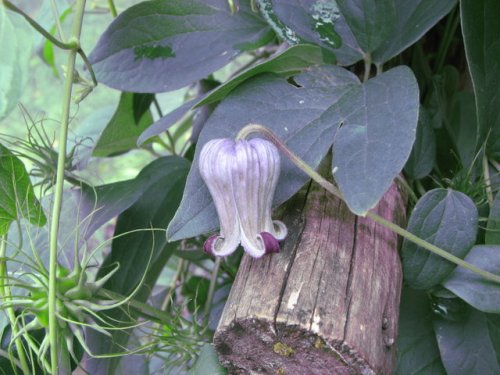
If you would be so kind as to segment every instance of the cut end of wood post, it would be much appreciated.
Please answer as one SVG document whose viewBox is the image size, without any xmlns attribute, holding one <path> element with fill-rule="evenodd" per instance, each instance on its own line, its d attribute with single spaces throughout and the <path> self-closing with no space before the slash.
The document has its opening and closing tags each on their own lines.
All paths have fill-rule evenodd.
<svg viewBox="0 0 500 375">
<path fill-rule="evenodd" d="M 280 324 L 274 329 L 274 324 L 263 319 L 254 318 L 235 322 L 217 331 L 214 341 L 221 362 L 228 370 L 230 374 L 320 375 L 325 374 L 352 375 L 356 374 L 367 375 L 375 375 L 376 373 L 356 351 L 347 344 L 342 342 L 330 343 L 318 335 L 299 327 Z"/>
</svg>

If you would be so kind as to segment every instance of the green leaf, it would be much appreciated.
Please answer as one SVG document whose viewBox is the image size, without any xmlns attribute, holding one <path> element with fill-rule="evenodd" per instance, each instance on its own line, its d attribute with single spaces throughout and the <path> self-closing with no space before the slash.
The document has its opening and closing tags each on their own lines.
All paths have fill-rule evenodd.
<svg viewBox="0 0 500 375">
<path fill-rule="evenodd" d="M 496 374 L 500 373 L 500 369 L 494 347 L 489 332 L 488 321 L 485 314 L 471 308 L 467 320 L 460 322 L 452 321 L 444 319 L 437 319 L 434 323 L 438 344 L 444 366 L 448 374 L 458 375 L 481 374 Z"/>
<path fill-rule="evenodd" d="M 487 321 L 490 339 L 494 348 L 497 358 L 497 362 L 500 362 L 500 315 L 496 314 L 485 314 Z"/>
<path fill-rule="evenodd" d="M 403 0 L 384 0 L 380 1 L 366 0 L 339 0 L 335 2 L 323 0 L 311 1 L 283 0 L 278 1 L 266 0 L 259 0 L 264 16 L 268 22 L 282 38 L 292 45 L 306 41 L 330 50 L 334 54 L 341 65 L 351 65 L 362 59 L 367 53 L 372 52 L 373 61 L 377 64 L 382 64 L 403 51 L 419 39 L 456 5 L 456 0 L 415 0 L 411 1 Z"/>
<path fill-rule="evenodd" d="M 162 179 L 166 169 L 171 173 L 176 173 L 183 174 L 188 167 L 185 162 L 181 162 L 176 158 L 161 158 L 152 162 L 142 169 L 137 176 L 133 179 L 93 187 L 86 185 L 83 186 L 80 192 L 76 191 L 75 194 L 81 196 L 80 200 L 79 209 L 81 218 L 85 218 L 85 227 L 81 231 L 82 235 L 88 239 L 98 228 L 130 207 L 139 199 L 152 184 L 157 182 Z"/>
<path fill-rule="evenodd" d="M 223 375 L 227 374 L 226 369 L 221 366 L 218 360 L 217 354 L 212 344 L 206 343 L 202 348 L 199 356 L 194 366 L 190 371 L 189 375 L 204 375 L 208 374 L 213 375 Z"/>
<path fill-rule="evenodd" d="M 421 179 L 428 175 L 433 169 L 436 156 L 436 138 L 430 117 L 425 108 L 421 107 L 419 113 L 419 119 L 417 129 L 416 139 L 412 149 L 412 151 L 404 169 L 408 176 L 413 179 Z"/>
<path fill-rule="evenodd" d="M 410 1 L 404 0 L 394 0 L 395 8 L 395 23 L 390 32 L 378 49 L 375 50 L 372 54 L 373 61 L 377 64 L 381 64 L 386 62 L 406 49 L 416 42 L 441 19 L 450 12 L 457 2 L 457 0 L 414 0 Z M 384 27 L 383 23 L 386 22 L 383 18 L 379 27 Z"/>
<path fill-rule="evenodd" d="M 397 365 L 394 375 L 445 375 L 446 373 L 441 361 L 432 323 L 433 316 L 427 294 L 421 291 L 416 291 L 406 287 L 402 291 L 399 322 L 399 330 L 397 342 L 398 349 L 397 354 Z"/>
<path fill-rule="evenodd" d="M 456 151 L 460 158 L 463 167 L 468 168 L 473 164 L 476 152 L 477 123 L 474 94 L 471 92 L 456 92 L 453 94 L 453 99 L 448 113 L 450 119 L 449 124 L 450 126 L 449 133 L 454 144 Z"/>
<path fill-rule="evenodd" d="M 337 0 L 337 4 L 357 42 L 361 49 L 366 53 L 371 53 L 381 45 L 390 35 L 396 21 L 396 17 L 395 0 Z"/>
<path fill-rule="evenodd" d="M 272 56 L 267 60 L 256 65 L 235 76 L 212 91 L 204 99 L 197 103 L 195 107 L 199 107 L 203 105 L 213 103 L 222 100 L 230 92 L 244 81 L 258 74 L 265 73 L 274 73 L 288 77 L 298 73 L 307 68 L 313 65 L 318 65 L 324 62 L 322 51 L 319 47 L 307 44 L 293 46 L 278 54 Z"/>
<path fill-rule="evenodd" d="M 485 244 L 500 245 L 500 193 L 497 192 L 493 204 L 490 208 L 485 235 Z"/>
<path fill-rule="evenodd" d="M 375 206 L 390 186 L 397 175 L 402 169 L 410 154 L 415 137 L 418 117 L 419 99 L 418 86 L 412 71 L 403 65 L 392 69 L 360 85 L 344 96 L 328 110 L 333 115 L 330 121 L 340 126 L 334 138 L 332 167 L 337 169 L 334 178 L 338 185 L 350 210 L 356 214 L 362 215 Z"/>
<path fill-rule="evenodd" d="M 46 224 L 46 218 L 40 204 L 35 196 L 33 187 L 28 174 L 23 163 L 11 152 L 7 148 L 0 144 L 0 236 L 5 235 L 8 231 L 11 223 L 18 219 L 25 218 L 32 224 L 42 226 Z"/>
<path fill-rule="evenodd" d="M 173 216 L 179 204 L 184 186 L 189 164 L 184 158 L 169 156 L 153 161 L 157 175 L 144 190 L 140 198 L 119 216 L 115 229 L 115 236 L 125 234 L 113 240 L 111 251 L 105 262 L 106 266 L 116 261 L 120 264 L 120 268 L 105 286 L 110 289 L 119 293 L 128 294 L 134 289 L 144 274 L 148 271 L 148 278 L 158 275 L 164 264 L 175 248 L 173 244 L 167 245 L 165 233 L 157 228 L 166 228 Z M 129 232 L 138 229 L 146 229 L 143 231 L 127 234 Z M 151 255 L 150 269 L 147 269 L 150 256 Z M 155 228 L 155 231 L 148 231 L 148 228 Z"/>
<path fill-rule="evenodd" d="M 28 80 L 29 72 L 29 60 L 33 43 L 33 36 L 31 28 L 21 16 L 6 10 L 5 6 L 0 6 L 0 45 L 3 51 L 0 55 L 0 120 L 4 118 L 16 107 Z"/>
<path fill-rule="evenodd" d="M 276 75 L 260 75 L 248 80 L 229 94 L 216 108 L 202 130 L 197 144 L 194 160 L 180 207 L 168 229 L 168 237 L 173 240 L 191 237 L 216 229 L 218 225 L 217 215 L 210 194 L 201 177 L 198 168 L 198 158 L 201 149 L 206 142 L 214 138 L 234 137 L 241 128 L 250 123 L 259 123 L 269 127 L 313 167 L 317 166 L 331 146 L 334 133 L 331 121 L 320 119 L 323 112 L 344 93 L 360 82 L 356 76 L 344 69 L 333 66 L 324 66 L 307 71 L 293 78 L 299 87 Z M 309 179 L 288 161 L 282 159 L 282 171 L 275 196 L 275 204 L 281 203 L 290 197 Z"/>
<path fill-rule="evenodd" d="M 417 203 L 410 217 L 407 229 L 412 233 L 460 258 L 464 258 L 475 242 L 476 238 L 478 222 L 478 214 L 477 209 L 472 200 L 464 194 L 450 189 L 439 189 L 428 191 Z M 402 256 L 405 280 L 414 289 L 428 289 L 442 282 L 455 268 L 454 264 L 422 248 L 410 241 L 404 240 L 402 248 Z"/>
<path fill-rule="evenodd" d="M 247 1 L 241 2 L 239 11 L 232 16 L 227 0 L 210 0 L 176 1 L 153 0 L 142 2 L 127 9 L 118 16 L 103 34 L 89 57 L 99 81 L 123 91 L 146 92 L 164 92 L 181 88 L 207 76 L 227 64 L 242 51 L 254 49 L 266 44 L 274 37 L 269 27 L 252 11 Z"/>
<path fill-rule="evenodd" d="M 102 133 L 97 142 L 93 151 L 93 156 L 103 157 L 116 155 L 130 150 L 136 147 L 137 138 L 153 121 L 149 107 L 154 97 L 150 94 L 141 94 L 125 92 L 121 94 L 119 104 L 113 116 Z"/>
<path fill-rule="evenodd" d="M 197 275 L 191 277 L 183 283 L 182 288 L 182 294 L 188 301 L 187 305 L 190 312 L 195 312 L 199 308 L 203 308 L 207 300 L 210 282 L 211 281 L 206 278 Z"/>
<path fill-rule="evenodd" d="M 477 309 L 485 312 L 496 313 L 500 313 L 500 286 L 498 283 L 485 279 L 479 275 L 469 270 L 462 267 L 457 267 L 453 272 L 443 283 L 445 287 Z M 465 261 L 474 265 L 479 268 L 490 272 L 494 274 L 500 275 L 500 245 L 496 246 L 474 246 L 466 256 Z"/>
<path fill-rule="evenodd" d="M 171 240 L 196 236 L 217 228 L 216 212 L 209 193 L 198 171 L 198 159 L 200 150 L 207 141 L 214 138 L 234 137 L 241 128 L 250 123 L 257 123 L 268 127 L 311 167 L 317 167 L 334 142 L 334 165 L 339 167 L 335 177 L 351 208 L 360 211 L 367 209 L 376 203 L 402 168 L 410 152 L 416 129 L 418 106 L 418 92 L 415 81 L 409 70 L 404 67 L 395 68 L 362 85 L 352 73 L 340 67 L 326 65 L 312 68 L 294 77 L 293 82 L 273 75 L 261 75 L 248 80 L 229 94 L 214 111 L 200 134 L 194 161 L 180 208 L 168 229 L 168 235 Z M 287 159 L 282 159 L 281 172 L 274 200 L 276 206 L 291 197 L 309 179 Z M 369 128 L 370 134 L 369 138 L 350 138 L 349 128 Z M 371 171 L 363 166 L 363 157 L 369 157 Z M 365 156 L 352 156 L 354 151 L 360 149 Z M 338 154 L 348 148 L 347 155 Z M 356 169 L 361 165 L 360 174 Z"/>
<path fill-rule="evenodd" d="M 500 3 L 496 0 L 461 0 L 461 13 L 462 29 L 467 59 L 475 93 L 479 133 L 477 148 L 481 147 L 487 139 L 486 151 L 488 155 L 496 158 L 500 157 L 500 117 L 500 95 L 498 91 L 500 84 L 500 45 L 498 37 L 500 33 L 500 24 L 497 19 L 500 12 Z"/>
<path fill-rule="evenodd" d="M 323 63 L 323 57 L 321 49 L 316 46 L 304 44 L 290 47 L 285 51 L 271 57 L 267 60 L 256 65 L 235 76 L 231 79 L 213 90 L 206 96 L 199 100 L 185 103 L 177 109 L 160 119 L 142 133 L 138 140 L 138 144 L 142 144 L 148 139 L 165 131 L 190 110 L 201 106 L 219 101 L 225 97 L 234 89 L 248 79 L 262 73 L 273 73 L 282 75 L 287 77 L 297 73 L 313 65 Z"/>
</svg>

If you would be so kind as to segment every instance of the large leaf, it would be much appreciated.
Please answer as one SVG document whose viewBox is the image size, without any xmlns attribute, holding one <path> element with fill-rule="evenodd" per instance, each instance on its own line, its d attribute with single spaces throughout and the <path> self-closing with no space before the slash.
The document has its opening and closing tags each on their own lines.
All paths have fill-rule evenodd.
<svg viewBox="0 0 500 375">
<path fill-rule="evenodd" d="M 29 59 L 33 43 L 33 37 L 31 28 L 22 17 L 11 12 L 6 11 L 5 6 L 0 6 L 0 43 L 3 52 L 0 55 L 0 120 L 7 116 L 11 110 L 15 108 L 27 83 L 29 70 Z"/>
<path fill-rule="evenodd" d="M 155 161 L 155 168 L 158 174 L 144 190 L 140 198 L 119 216 L 115 229 L 115 236 L 122 235 L 113 240 L 111 252 L 106 260 L 106 264 L 117 262 L 121 267 L 105 286 L 112 290 L 124 294 L 130 293 L 147 271 L 149 277 L 152 271 L 147 269 L 150 256 L 151 260 L 149 267 L 155 268 L 159 266 L 159 261 L 165 248 L 166 242 L 165 233 L 157 229 L 167 227 L 173 216 L 179 204 L 184 186 L 189 164 L 184 158 L 169 156 Z M 126 234 L 136 229 L 144 229 L 144 231 Z M 169 246 L 168 251 L 172 252 L 173 248 Z M 154 231 L 148 231 L 151 227 Z"/>
<path fill-rule="evenodd" d="M 170 156 L 155 160 L 149 167 L 147 173 L 152 175 L 139 199 L 119 216 L 115 229 L 115 236 L 122 236 L 113 239 L 111 251 L 100 270 L 100 276 L 107 272 L 111 263 L 119 262 L 120 268 L 106 284 L 106 288 L 125 295 L 129 294 L 144 276 L 144 284 L 140 292 L 133 298 L 141 302 L 146 301 L 161 271 L 177 246 L 177 243 L 167 244 L 164 231 L 160 229 L 166 227 L 172 218 L 180 201 L 189 164 L 186 160 L 178 157 Z M 122 352 L 127 345 L 131 331 L 126 329 L 112 331 L 112 337 L 108 337 L 89 329 L 86 339 L 93 344 L 92 348 L 99 354 Z M 87 370 L 95 375 L 103 375 L 122 374 L 120 358 L 90 358 Z M 123 310 L 116 310 L 111 313 L 118 323 L 130 319 Z M 139 231 L 132 233 L 127 233 L 135 230 Z"/>
<path fill-rule="evenodd" d="M 438 344 L 444 366 L 449 375 L 492 374 L 500 374 L 500 369 L 496 355 L 495 348 L 490 336 L 488 321 L 486 315 L 476 310 L 471 309 L 465 321 L 453 321 L 445 319 L 438 319 L 434 323 Z"/>
<path fill-rule="evenodd" d="M 485 236 L 485 244 L 493 244 L 500 245 L 500 194 L 497 192 L 493 203 L 490 208 Z"/>
<path fill-rule="evenodd" d="M 348 25 L 351 31 L 354 35 L 359 46 L 366 53 L 371 53 L 376 49 L 385 41 L 386 41 L 392 30 L 396 21 L 395 0 L 337 0 L 338 7 L 345 18 Z"/>
<path fill-rule="evenodd" d="M 333 167 L 337 169 L 334 177 L 351 211 L 363 216 L 370 208 L 374 207 L 390 186 L 393 180 L 402 169 L 409 156 L 415 137 L 418 118 L 419 98 L 418 86 L 411 70 L 405 67 L 397 67 L 360 85 L 343 97 L 328 110 L 335 113 L 332 120 L 341 125 L 336 135 L 333 146 Z"/>
<path fill-rule="evenodd" d="M 167 130 L 191 109 L 222 100 L 226 96 L 236 87 L 248 79 L 256 75 L 264 73 L 273 73 L 288 76 L 295 74 L 312 65 L 323 63 L 323 56 L 320 48 L 316 46 L 303 44 L 291 47 L 284 51 L 271 57 L 267 60 L 249 68 L 218 87 L 205 96 L 185 103 L 173 111 L 157 121 L 145 131 L 141 135 L 138 140 L 138 144 L 142 144 L 146 140 Z"/>
<path fill-rule="evenodd" d="M 464 194 L 450 189 L 435 189 L 426 193 L 417 203 L 409 219 L 408 230 L 419 237 L 447 251 L 463 259 L 475 242 L 478 223 L 478 214 L 477 209 L 472 200 Z M 402 256 L 405 280 L 415 289 L 428 289 L 438 284 L 446 278 L 454 269 L 454 264 L 422 248 L 410 241 L 404 240 L 402 248 Z"/>
<path fill-rule="evenodd" d="M 139 94 L 125 92 L 121 94 L 118 106 L 113 116 L 100 136 L 93 151 L 93 156 L 97 156 L 101 157 L 110 156 L 125 152 L 136 147 L 137 138 L 153 121 L 149 106 L 153 100 L 153 96 L 149 94 Z"/>
<path fill-rule="evenodd" d="M 488 138 L 487 153 L 496 158 L 500 157 L 500 119 L 500 95 L 498 91 L 500 84 L 500 41 L 498 37 L 500 33 L 500 24 L 497 19 L 500 12 L 500 3 L 496 0 L 461 0 L 461 12 L 462 30 L 464 38 L 465 49 L 476 98 L 477 114 L 479 129 L 478 149 L 483 143 Z"/>
<path fill-rule="evenodd" d="M 429 300 L 426 293 L 408 288 L 404 288 L 402 292 L 401 301 L 399 326 L 399 330 L 397 342 L 398 347 L 397 356 L 397 366 L 394 375 L 445 375 L 446 373 L 441 361 L 432 323 L 433 315 L 430 306 Z"/>
<path fill-rule="evenodd" d="M 12 153 L 0 143 L 0 236 L 5 235 L 8 231 L 11 223 L 18 219 L 25 218 L 31 223 L 40 226 L 46 225 L 46 218 L 43 211 L 36 197 L 28 174 L 23 163 Z"/>
<path fill-rule="evenodd" d="M 457 0 L 385 0 L 381 1 L 365 0 L 340 0 L 336 2 L 324 0 L 259 0 L 263 14 L 268 21 L 282 38 L 293 44 L 305 41 L 317 44 L 332 51 L 341 65 L 350 65 L 362 59 L 368 53 L 372 53 L 373 61 L 378 64 L 382 64 L 398 54 L 414 43 L 451 10 Z"/>
<path fill-rule="evenodd" d="M 81 192 L 76 194 L 81 195 L 80 214 L 81 218 L 85 219 L 85 226 L 82 233 L 85 238 L 89 238 L 97 229 L 111 219 L 117 216 L 134 204 L 145 192 L 150 186 L 163 178 L 166 171 L 169 173 L 178 173 L 182 175 L 187 167 L 185 162 L 181 162 L 178 158 L 161 158 L 154 161 L 142 169 L 134 179 L 93 187 L 86 185 L 83 186 Z"/>
<path fill-rule="evenodd" d="M 479 275 L 462 267 L 457 267 L 450 276 L 443 284 L 448 289 L 477 309 L 485 312 L 496 313 L 500 313 L 500 284 L 483 278 Z M 500 245 L 498 246 L 476 246 L 472 248 L 465 258 L 467 262 L 472 264 L 481 269 L 495 274 L 500 275 Z"/>
<path fill-rule="evenodd" d="M 180 207 L 168 229 L 168 237 L 172 240 L 191 237 L 216 229 L 218 224 L 215 208 L 208 190 L 201 178 L 198 168 L 198 159 L 201 148 L 209 139 L 218 138 L 235 137 L 238 131 L 244 126 L 250 123 L 258 123 L 269 127 L 313 167 L 317 166 L 331 145 L 334 133 L 330 123 L 320 119 L 321 115 L 333 102 L 359 82 L 353 74 L 339 67 L 331 66 L 311 70 L 295 77 L 295 82 L 302 87 L 297 87 L 283 78 L 273 75 L 262 75 L 247 81 L 229 94 L 214 111 L 201 132 L 197 145 L 193 165 L 189 174 L 182 202 Z M 275 198 L 275 204 L 282 203 L 291 196 L 307 181 L 307 177 L 287 160 L 282 158 L 282 170 Z"/>
<path fill-rule="evenodd" d="M 250 9 L 248 2 L 242 1 L 238 12 L 231 16 L 227 0 L 194 0 L 190 1 L 178 0 L 173 1 L 154 0 L 142 2 L 131 7 L 119 15 L 102 35 L 97 45 L 89 57 L 99 80 L 107 85 L 124 91 L 145 92 L 160 92 L 171 91 L 185 86 L 206 76 L 225 65 L 241 52 L 245 50 L 256 48 L 270 41 L 273 35 L 268 26 L 254 13 Z"/>
<path fill-rule="evenodd" d="M 200 136 L 193 165 L 190 172 L 185 193 L 180 208 L 168 229 L 168 238 L 179 239 L 194 236 L 217 228 L 216 214 L 211 198 L 198 170 L 198 157 L 201 147 L 209 140 L 215 138 L 234 137 L 241 128 L 249 123 L 258 123 L 268 127 L 312 167 L 317 167 L 335 139 L 341 142 L 341 147 L 348 147 L 349 132 L 335 136 L 338 126 L 344 123 L 343 129 L 355 127 L 362 110 L 371 115 L 368 121 L 359 122 L 371 133 L 368 139 L 387 143 L 382 149 L 367 146 L 365 150 L 371 161 L 373 170 L 358 174 L 349 163 L 363 160 L 344 158 L 335 147 L 337 174 L 342 174 L 339 184 L 351 207 L 357 207 L 357 199 L 362 193 L 358 187 L 352 194 L 344 190 L 352 188 L 352 184 L 362 184 L 365 189 L 364 210 L 370 208 L 385 191 L 402 167 L 410 152 L 417 120 L 418 94 L 415 81 L 409 70 L 403 67 L 396 68 L 362 85 L 354 75 L 345 69 L 333 66 L 312 67 L 307 71 L 294 77 L 295 85 L 277 76 L 265 75 L 249 80 L 230 93 L 218 106 L 206 124 Z M 307 177 L 287 160 L 282 158 L 282 171 L 275 197 L 275 204 L 281 203 L 290 197 L 307 181 Z M 380 176 L 375 176 L 368 186 L 364 184 L 365 177 L 374 175 L 379 170 Z M 349 153 L 358 146 L 364 148 L 367 144 L 352 144 Z M 354 178 L 345 178 L 345 173 L 355 173 Z M 394 107 L 383 102 L 394 103 Z"/>
<path fill-rule="evenodd" d="M 436 138 L 429 114 L 422 106 L 420 109 L 416 138 L 412 151 L 404 169 L 408 176 L 413 179 L 420 179 L 428 175 L 433 169 L 436 156 Z"/>
</svg>

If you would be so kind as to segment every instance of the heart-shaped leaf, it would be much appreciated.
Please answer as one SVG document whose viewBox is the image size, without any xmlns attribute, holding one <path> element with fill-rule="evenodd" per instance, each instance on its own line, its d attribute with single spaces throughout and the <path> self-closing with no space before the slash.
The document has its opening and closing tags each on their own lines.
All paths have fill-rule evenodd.
<svg viewBox="0 0 500 375">
<path fill-rule="evenodd" d="M 259 123 L 269 128 L 312 167 L 317 167 L 335 139 L 340 139 L 343 147 L 348 147 L 348 137 L 336 134 L 339 124 L 346 123 L 341 129 L 350 127 L 352 121 L 359 119 L 351 115 L 352 109 L 373 115 L 367 122 L 359 122 L 369 129 L 370 141 L 384 142 L 391 147 L 373 149 L 370 145 L 362 144 L 370 158 L 374 158 L 371 171 L 366 171 L 353 177 L 343 178 L 348 170 L 354 174 L 350 160 L 338 156 L 336 163 L 342 176 L 339 184 L 350 206 L 363 213 L 378 201 L 404 164 L 410 152 L 417 122 L 418 102 L 418 92 L 414 78 L 408 68 L 400 67 L 393 69 L 362 85 L 354 75 L 345 69 L 333 66 L 312 67 L 307 71 L 294 77 L 293 85 L 280 77 L 268 75 L 252 78 L 233 91 L 219 104 L 201 132 L 193 165 L 189 175 L 182 203 L 168 230 L 169 239 L 179 239 L 194 236 L 217 228 L 215 209 L 208 191 L 199 175 L 197 158 L 201 148 L 209 139 L 234 137 L 241 128 L 250 123 Z M 282 171 L 275 196 L 275 204 L 281 203 L 290 197 L 307 181 L 307 177 L 287 160 L 282 158 Z M 372 179 L 369 186 L 364 185 L 365 191 L 360 187 L 353 193 L 345 192 L 355 184 L 363 184 L 367 176 Z M 385 103 L 394 100 L 394 107 Z M 380 176 L 371 177 L 380 169 Z M 339 156 L 338 151 L 334 145 L 334 154 Z M 354 149 L 360 145 L 351 144 Z M 393 164 L 387 167 L 388 160 Z"/>
<path fill-rule="evenodd" d="M 232 15 L 227 0 L 195 0 L 191 1 L 177 0 L 168 1 L 160 0 L 142 2 L 125 10 L 117 17 L 103 34 L 89 57 L 99 82 L 124 91 L 149 93 L 171 91 L 185 86 L 206 76 L 225 65 L 241 52 L 264 45 L 272 39 L 273 33 L 258 15 L 252 12 L 247 1 L 241 2 L 239 11 Z"/>
<path fill-rule="evenodd" d="M 427 192 L 417 203 L 409 219 L 408 230 L 419 237 L 443 249 L 460 258 L 464 258 L 475 242 L 478 223 L 478 214 L 477 209 L 472 200 L 466 194 L 449 189 L 438 188 Z M 442 282 L 455 268 L 454 264 L 422 248 L 410 241 L 404 240 L 402 248 L 402 256 L 405 280 L 414 289 L 428 289 Z"/>
<path fill-rule="evenodd" d="M 444 281 L 443 285 L 448 289 L 477 309 L 485 312 L 496 313 L 500 313 L 500 284 L 486 279 L 475 273 L 462 267 L 457 267 L 449 277 Z M 494 246 L 476 246 L 472 248 L 465 258 L 465 261 L 474 265 L 479 268 L 490 272 L 494 274 L 500 275 L 500 246 Z"/>
<path fill-rule="evenodd" d="M 411 70 L 406 67 L 397 67 L 368 81 L 343 97 L 327 111 L 335 113 L 333 121 L 341 126 L 337 132 L 333 145 L 333 168 L 338 168 L 334 176 L 351 211 L 363 216 L 370 208 L 374 207 L 390 186 L 393 180 L 402 169 L 409 156 L 414 141 L 418 117 L 419 99 L 418 86 Z"/>
<path fill-rule="evenodd" d="M 217 215 L 210 194 L 201 177 L 198 168 L 199 151 L 208 140 L 216 138 L 234 138 L 240 129 L 250 123 L 258 123 L 268 127 L 301 157 L 314 167 L 318 165 L 331 145 L 335 131 L 333 123 L 321 115 L 334 102 L 359 83 L 356 76 L 344 69 L 333 66 L 326 67 L 314 68 L 295 77 L 295 85 L 280 77 L 273 75 L 263 75 L 250 79 L 230 93 L 218 106 L 208 120 L 200 134 L 192 167 L 189 174 L 181 206 L 169 226 L 167 234 L 171 240 L 192 237 L 216 229 L 218 225 Z M 275 204 L 281 203 L 293 195 L 308 180 L 307 176 L 282 157 L 282 171 L 275 196 Z"/>
</svg>

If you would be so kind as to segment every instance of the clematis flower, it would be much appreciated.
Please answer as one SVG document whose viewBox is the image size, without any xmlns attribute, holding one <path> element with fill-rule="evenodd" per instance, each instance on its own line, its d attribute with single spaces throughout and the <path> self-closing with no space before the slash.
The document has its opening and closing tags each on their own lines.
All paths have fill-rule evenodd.
<svg viewBox="0 0 500 375">
<path fill-rule="evenodd" d="M 226 256 L 234 252 L 240 243 L 249 255 L 258 258 L 267 253 L 279 252 L 279 241 L 284 239 L 287 234 L 286 226 L 280 221 L 272 220 L 271 215 L 273 198 L 280 171 L 280 160 L 277 148 L 270 142 L 263 139 L 255 138 L 250 140 L 215 139 L 206 143 L 201 152 L 199 162 L 200 173 L 210 192 L 218 214 L 220 225 L 220 233 L 209 238 L 204 245 L 204 250 L 208 253 L 218 256 Z"/>
</svg>

